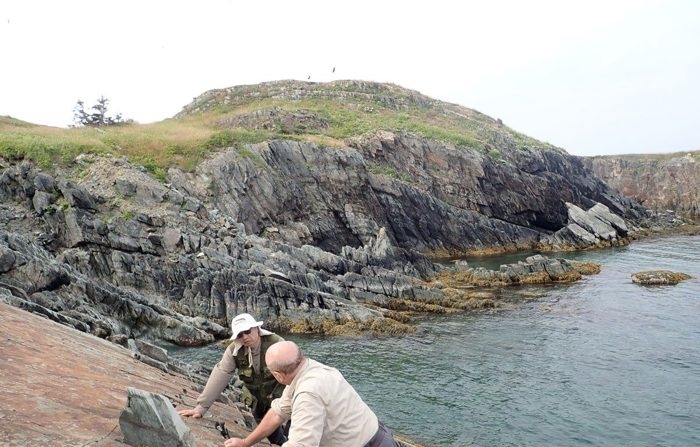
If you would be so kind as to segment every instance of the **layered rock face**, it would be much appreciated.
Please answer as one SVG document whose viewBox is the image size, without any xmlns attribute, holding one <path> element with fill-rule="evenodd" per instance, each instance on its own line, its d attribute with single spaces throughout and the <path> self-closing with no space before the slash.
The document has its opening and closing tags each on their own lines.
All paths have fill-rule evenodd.
<svg viewBox="0 0 700 447">
<path fill-rule="evenodd" d="M 529 247 L 568 224 L 569 212 L 566 203 L 574 203 L 586 210 L 600 202 L 617 214 L 633 221 L 644 217 L 645 211 L 630 200 L 612 191 L 586 169 L 577 158 L 555 151 L 504 151 L 502 158 L 494 159 L 477 151 L 460 149 L 407 134 L 381 132 L 352 142 L 349 147 L 337 149 L 288 141 L 276 141 L 252 146 L 251 150 L 259 157 L 258 162 L 239 163 L 240 155 L 233 151 L 222 153 L 199 167 L 187 187 L 202 201 L 215 190 L 211 199 L 215 208 L 245 224 L 246 231 L 293 244 L 309 243 L 336 254 L 345 246 L 357 247 L 370 242 L 380 228 L 384 228 L 393 246 L 411 248 L 423 253 L 456 255 L 485 247 Z"/>
<path fill-rule="evenodd" d="M 338 325 L 352 323 L 376 330 L 386 312 L 361 305 L 394 299 L 439 300 L 442 293 L 421 283 L 440 269 L 423 254 L 458 254 L 486 248 L 521 248 L 613 245 L 628 236 L 626 225 L 610 226 L 613 216 L 635 222 L 645 211 L 589 174 L 577 159 L 560 152 L 514 151 L 499 159 L 404 134 L 382 132 L 339 149 L 283 140 L 220 151 L 190 174 L 171 168 L 168 183 L 157 182 L 147 171 L 122 159 L 80 156 L 73 171 L 49 175 L 29 163 L 7 165 L 0 179 L 2 231 L 0 235 L 0 284 L 3 300 L 101 337 L 124 335 L 167 340 L 182 345 L 199 345 L 227 335 L 230 318 L 243 311 L 261 315 L 272 329 L 320 331 L 329 322 Z M 596 205 L 605 211 L 606 231 L 571 232 L 572 213 L 572 207 L 592 208 Z"/>
<path fill-rule="evenodd" d="M 584 159 L 584 163 L 599 177 L 611 187 L 648 208 L 657 212 L 672 210 L 682 215 L 696 219 L 700 218 L 700 158 L 700 151 L 667 155 L 594 157 Z"/>
<path fill-rule="evenodd" d="M 444 267 L 430 261 L 432 257 L 526 249 L 567 250 L 623 244 L 648 218 L 646 209 L 606 185 L 577 157 L 507 129 L 497 120 L 390 85 L 350 82 L 321 85 L 282 82 L 210 92 L 200 97 L 186 112 L 249 101 L 251 97 L 284 98 L 290 101 L 319 98 L 356 101 L 355 108 L 382 104 L 384 114 L 416 110 L 447 117 L 454 135 L 475 134 L 472 140 L 430 138 L 405 131 L 372 131 L 326 144 L 314 143 L 314 138 L 279 139 L 218 149 L 189 173 L 172 167 L 162 183 L 146 169 L 119 157 L 80 155 L 68 166 L 45 171 L 29 162 L 0 161 L 0 299 L 101 337 L 144 337 L 197 346 L 227 335 L 229 321 L 238 313 L 249 312 L 265 320 L 268 328 L 280 331 L 328 332 L 332 326 L 390 332 L 410 330 L 389 311 L 391 300 L 442 302 L 443 292 L 425 283 Z M 269 108 L 220 119 L 222 128 L 275 129 L 285 135 L 301 130 L 304 136 L 317 136 L 332 123 L 316 111 Z"/>
</svg>

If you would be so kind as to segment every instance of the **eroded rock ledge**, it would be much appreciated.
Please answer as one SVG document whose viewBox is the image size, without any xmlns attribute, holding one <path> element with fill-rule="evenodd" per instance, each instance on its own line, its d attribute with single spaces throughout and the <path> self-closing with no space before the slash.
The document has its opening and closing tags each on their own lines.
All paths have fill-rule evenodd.
<svg viewBox="0 0 700 447">
<path fill-rule="evenodd" d="M 424 253 L 466 253 L 476 250 L 528 248 L 542 250 L 582 249 L 628 243 L 645 211 L 589 176 L 578 161 L 561 152 L 512 151 L 501 161 L 408 134 L 385 132 L 354 141 L 350 147 L 330 148 L 290 141 L 275 141 L 248 146 L 245 158 L 234 147 L 215 154 L 190 173 L 171 168 L 167 184 L 156 179 L 145 169 L 118 158 L 80 155 L 68 169 L 49 173 L 28 162 L 4 163 L 0 181 L 0 300 L 106 339 L 122 337 L 159 339 L 182 345 L 202 345 L 227 336 L 230 318 L 243 311 L 258 315 L 276 331 L 339 333 L 361 331 L 399 333 L 411 330 L 409 310 L 429 310 L 491 307 L 490 297 L 437 288 L 430 281 L 445 268 L 432 262 Z M 411 167 L 414 182 L 374 172 L 373 166 Z M 423 166 L 405 163 L 425 159 Z"/>
</svg>

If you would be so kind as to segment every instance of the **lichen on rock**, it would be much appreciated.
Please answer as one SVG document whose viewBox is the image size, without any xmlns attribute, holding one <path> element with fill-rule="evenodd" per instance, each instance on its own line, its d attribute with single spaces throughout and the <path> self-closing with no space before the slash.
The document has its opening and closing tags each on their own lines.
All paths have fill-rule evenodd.
<svg viewBox="0 0 700 447">
<path fill-rule="evenodd" d="M 642 285 L 675 285 L 682 281 L 693 278 L 689 275 L 681 272 L 675 272 L 667 270 L 653 270 L 651 271 L 645 271 L 633 273 L 631 276 L 634 283 Z"/>
</svg>

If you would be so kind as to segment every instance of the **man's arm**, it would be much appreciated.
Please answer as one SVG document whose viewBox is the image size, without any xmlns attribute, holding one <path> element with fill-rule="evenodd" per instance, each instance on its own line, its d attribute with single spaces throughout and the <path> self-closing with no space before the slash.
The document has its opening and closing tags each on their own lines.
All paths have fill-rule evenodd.
<svg viewBox="0 0 700 447">
<path fill-rule="evenodd" d="M 230 382 L 236 369 L 235 358 L 232 353 L 230 346 L 224 353 L 221 360 L 214 367 L 206 384 L 204 389 L 197 399 L 197 406 L 193 409 L 184 409 L 177 412 L 182 416 L 190 416 L 198 418 L 204 415 Z"/>
<path fill-rule="evenodd" d="M 285 420 L 273 410 L 268 410 L 264 417 L 257 426 L 245 439 L 237 438 L 231 438 L 225 441 L 224 446 L 227 447 L 250 447 L 252 446 L 266 437 L 276 430 Z"/>
</svg>

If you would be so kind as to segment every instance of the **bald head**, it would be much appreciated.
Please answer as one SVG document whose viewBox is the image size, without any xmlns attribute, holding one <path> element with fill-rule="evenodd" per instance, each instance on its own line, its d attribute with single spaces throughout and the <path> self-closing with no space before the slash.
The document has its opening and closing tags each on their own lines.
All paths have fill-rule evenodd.
<svg viewBox="0 0 700 447">
<path fill-rule="evenodd" d="M 302 351 L 297 344 L 291 341 L 281 341 L 270 346 L 266 353 L 265 360 L 267 365 L 271 370 L 280 372 L 286 374 L 290 374 L 300 365 L 304 358 Z"/>
</svg>

